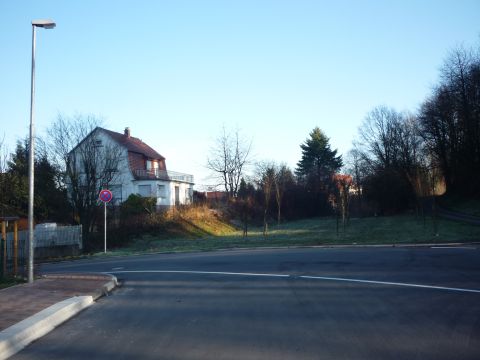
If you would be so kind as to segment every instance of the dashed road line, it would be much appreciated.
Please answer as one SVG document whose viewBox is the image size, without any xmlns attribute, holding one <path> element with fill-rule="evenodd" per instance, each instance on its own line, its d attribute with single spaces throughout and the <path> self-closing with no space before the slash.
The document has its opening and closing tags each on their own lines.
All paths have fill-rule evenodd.
<svg viewBox="0 0 480 360">
<path fill-rule="evenodd" d="M 119 274 L 122 273 L 167 273 L 177 274 L 175 273 L 182 274 L 191 274 L 222 275 L 227 275 L 244 276 L 267 277 L 272 277 L 287 278 L 291 276 L 287 274 L 279 274 L 257 273 L 250 273 L 228 272 L 224 272 L 202 271 L 188 271 L 166 270 L 126 270 L 124 271 L 112 271 L 111 273 Z"/>
<path fill-rule="evenodd" d="M 434 249 L 455 249 L 472 250 L 476 250 L 477 248 L 473 246 L 432 246 L 429 248 Z"/>
<path fill-rule="evenodd" d="M 480 294 L 480 290 L 476 289 L 472 289 L 440 286 L 419 284 L 370 280 L 360 279 L 335 277 L 315 276 L 280 274 L 265 273 L 233 272 L 200 271 L 172 270 L 121 270 L 119 271 L 104 272 L 107 274 L 125 274 L 146 273 L 181 274 L 206 275 L 226 275 L 239 276 L 262 277 L 287 278 L 332 281 L 343 282 L 360 283 L 378 285 L 382 285 L 417 288 L 440 290 L 454 292 L 463 292 Z"/>
<path fill-rule="evenodd" d="M 393 282 L 379 281 L 358 279 L 344 278 L 333 277 L 311 276 L 300 276 L 300 278 L 309 279 L 321 280 L 332 281 L 338 281 L 358 283 L 372 284 L 383 285 L 397 286 L 408 287 L 420 288 L 442 290 L 459 292 L 480 293 L 480 290 L 462 288 L 448 287 L 429 285 L 406 283 Z"/>
</svg>

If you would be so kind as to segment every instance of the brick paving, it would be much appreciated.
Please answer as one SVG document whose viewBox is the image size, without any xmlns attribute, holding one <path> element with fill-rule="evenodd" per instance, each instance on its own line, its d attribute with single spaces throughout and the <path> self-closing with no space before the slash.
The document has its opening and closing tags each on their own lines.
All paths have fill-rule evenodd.
<svg viewBox="0 0 480 360">
<path fill-rule="evenodd" d="M 5 329 L 19 322 L 56 303 L 75 296 L 95 295 L 102 291 L 103 286 L 112 279 L 108 276 L 100 275 L 61 275 L 53 278 L 42 278 L 35 281 L 31 284 L 22 284 L 0 290 L 0 331 Z"/>
</svg>

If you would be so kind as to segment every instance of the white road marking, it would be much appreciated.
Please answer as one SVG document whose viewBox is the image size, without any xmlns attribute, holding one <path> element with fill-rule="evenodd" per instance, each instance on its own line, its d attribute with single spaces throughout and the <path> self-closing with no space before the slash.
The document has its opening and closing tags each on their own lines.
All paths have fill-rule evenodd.
<svg viewBox="0 0 480 360">
<path fill-rule="evenodd" d="M 442 290 L 460 292 L 480 293 L 480 290 L 460 288 L 437 286 L 406 283 L 393 282 L 379 281 L 368 280 L 345 278 L 332 277 L 312 276 L 300 276 L 300 278 L 309 279 L 323 280 L 332 281 L 338 281 L 360 283 L 372 284 L 385 285 L 398 286 L 420 288 Z"/>
<path fill-rule="evenodd" d="M 432 246 L 431 249 L 464 249 L 471 250 L 475 250 L 478 248 L 471 246 Z"/>
<path fill-rule="evenodd" d="M 480 293 L 480 290 L 472 289 L 449 287 L 430 285 L 394 282 L 381 281 L 358 279 L 333 277 L 315 276 L 300 276 L 285 274 L 257 273 L 224 272 L 202 271 L 191 271 L 169 270 L 125 270 L 121 271 L 104 272 L 105 274 L 140 273 L 149 273 L 182 274 L 195 274 L 200 275 L 204 274 L 209 275 L 226 275 L 243 276 L 264 277 L 287 278 L 295 278 L 319 280 L 347 282 L 380 285 L 385 285 L 407 287 L 430 289 L 449 291 L 456 292 Z"/>
<path fill-rule="evenodd" d="M 256 273 L 249 273 L 227 272 L 223 272 L 201 271 L 188 271 L 166 270 L 126 270 L 124 271 L 111 271 L 116 274 L 123 273 L 171 273 L 176 274 L 174 273 L 183 274 L 199 274 L 222 275 L 228 275 L 245 276 L 268 277 L 276 277 L 287 278 L 291 275 L 282 274 L 278 274 Z M 110 272 L 105 272 L 108 273 Z"/>
</svg>

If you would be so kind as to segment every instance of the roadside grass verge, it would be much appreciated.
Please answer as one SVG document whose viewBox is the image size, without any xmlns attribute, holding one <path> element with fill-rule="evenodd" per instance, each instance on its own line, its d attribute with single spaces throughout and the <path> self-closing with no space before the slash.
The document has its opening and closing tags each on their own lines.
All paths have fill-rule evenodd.
<svg viewBox="0 0 480 360">
<path fill-rule="evenodd" d="M 327 245 L 366 245 L 385 244 L 389 245 L 404 244 L 436 244 L 462 242 L 480 242 L 480 226 L 461 223 L 443 219 L 437 219 L 436 223 L 430 218 L 423 219 L 408 215 L 401 216 L 361 218 L 351 219 L 344 232 L 341 225 L 337 236 L 336 218 L 317 218 L 302 220 L 271 226 L 267 237 L 263 236 L 261 228 L 252 228 L 247 237 L 243 237 L 241 232 L 233 229 L 230 225 L 223 227 L 221 233 L 217 233 L 208 225 L 209 231 L 199 231 L 197 237 L 195 231 L 189 232 L 186 237 L 180 233 L 167 236 L 161 233 L 157 234 L 150 233 L 136 238 L 127 246 L 111 251 L 112 255 L 121 255 L 162 252 L 199 251 L 240 248 L 306 246 Z M 193 221 L 193 228 L 198 229 L 197 221 Z"/>
<path fill-rule="evenodd" d="M 469 198 L 467 199 L 462 197 L 452 196 L 444 196 L 439 199 L 440 206 L 444 207 L 448 210 L 457 211 L 469 215 L 480 217 L 480 200 L 475 198 Z"/>
<path fill-rule="evenodd" d="M 2 289 L 16 285 L 21 284 L 26 282 L 24 279 L 10 276 L 6 276 L 8 277 L 1 277 L 0 280 L 0 289 Z"/>
</svg>

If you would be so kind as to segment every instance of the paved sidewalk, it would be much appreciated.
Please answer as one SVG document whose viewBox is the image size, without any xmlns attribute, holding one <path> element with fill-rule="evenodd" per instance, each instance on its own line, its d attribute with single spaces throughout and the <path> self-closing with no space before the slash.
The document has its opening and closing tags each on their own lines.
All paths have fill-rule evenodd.
<svg viewBox="0 0 480 360">
<path fill-rule="evenodd" d="M 0 359 L 7 358 L 13 350 L 18 351 L 32 341 L 42 336 L 52 329 L 73 316 L 91 304 L 95 300 L 111 291 L 117 284 L 116 278 L 110 275 L 96 274 L 57 274 L 53 275 L 46 275 L 30 284 L 23 284 L 0 290 Z"/>
</svg>

